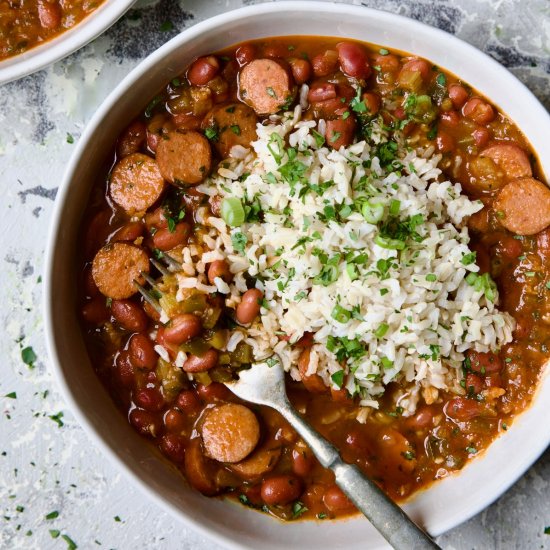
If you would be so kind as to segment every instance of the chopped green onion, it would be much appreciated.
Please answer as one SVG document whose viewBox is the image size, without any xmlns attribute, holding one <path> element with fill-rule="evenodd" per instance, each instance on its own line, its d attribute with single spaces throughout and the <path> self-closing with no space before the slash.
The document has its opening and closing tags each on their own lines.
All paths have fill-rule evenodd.
<svg viewBox="0 0 550 550">
<path fill-rule="evenodd" d="M 464 265 L 469 265 L 475 262 L 476 260 L 476 252 L 471 252 L 471 253 L 464 255 L 462 259 L 461 258 L 461 263 Z"/>
<path fill-rule="evenodd" d="M 221 206 L 221 217 L 230 227 L 237 227 L 243 224 L 245 220 L 245 212 L 240 199 L 233 197 L 227 197 L 223 199 Z"/>
<path fill-rule="evenodd" d="M 333 319 L 340 323 L 344 324 L 348 322 L 351 318 L 351 312 L 342 307 L 338 303 L 333 309 L 331 315 Z"/>
<path fill-rule="evenodd" d="M 375 224 L 380 221 L 383 217 L 384 213 L 384 206 L 380 203 L 373 203 L 366 201 L 362 206 L 361 211 L 362 215 L 368 223 Z"/>
<path fill-rule="evenodd" d="M 430 282 L 434 282 L 437 281 L 437 276 L 435 274 L 431 273 L 426 275 L 426 280 Z"/>
<path fill-rule="evenodd" d="M 344 372 L 343 370 L 339 370 L 331 375 L 331 378 L 334 383 L 339 387 L 337 388 L 342 388 L 344 381 Z"/>
<path fill-rule="evenodd" d="M 383 357 L 381 360 L 382 367 L 385 369 L 389 369 L 392 367 L 393 367 L 394 362 L 388 358 L 387 357 Z"/>
<path fill-rule="evenodd" d="M 381 247 L 386 249 L 399 250 L 403 250 L 405 247 L 405 242 L 401 240 L 383 237 L 381 235 L 377 235 L 374 240 L 375 244 Z"/>
<path fill-rule="evenodd" d="M 389 328 L 389 324 L 383 323 L 379 325 L 379 327 L 374 331 L 374 335 L 379 339 L 383 337 L 387 332 Z"/>
<path fill-rule="evenodd" d="M 401 204 L 402 203 L 398 200 L 393 199 L 390 203 L 389 212 L 391 216 L 397 216 L 400 210 Z"/>
</svg>

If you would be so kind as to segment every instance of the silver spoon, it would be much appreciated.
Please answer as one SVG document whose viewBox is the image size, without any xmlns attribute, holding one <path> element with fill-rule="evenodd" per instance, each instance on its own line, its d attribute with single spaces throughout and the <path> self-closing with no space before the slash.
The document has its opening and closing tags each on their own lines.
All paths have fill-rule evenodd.
<svg viewBox="0 0 550 550">
<path fill-rule="evenodd" d="M 270 360 L 256 363 L 249 369 L 239 372 L 239 380 L 225 383 L 233 393 L 245 400 L 253 403 L 270 406 L 279 412 L 293 427 L 309 446 L 323 467 L 329 468 L 335 473 L 336 483 L 388 542 L 397 550 L 441 549 L 430 537 L 409 518 L 401 508 L 397 505 L 372 481 L 363 474 L 356 466 L 345 463 L 341 458 L 336 448 L 326 440 L 307 423 L 303 419 L 291 405 L 286 394 L 282 365 L 280 361 L 273 361 L 274 356 Z"/>
</svg>

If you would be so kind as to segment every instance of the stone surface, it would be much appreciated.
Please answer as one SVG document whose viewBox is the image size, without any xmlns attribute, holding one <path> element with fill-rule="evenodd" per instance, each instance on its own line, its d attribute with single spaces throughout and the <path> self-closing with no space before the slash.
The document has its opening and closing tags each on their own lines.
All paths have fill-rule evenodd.
<svg viewBox="0 0 550 550">
<path fill-rule="evenodd" d="M 178 523 L 143 497 L 105 459 L 89 441 L 61 399 L 49 373 L 43 338 L 40 277 L 47 229 L 55 196 L 65 165 L 88 119 L 109 91 L 140 60 L 184 28 L 217 13 L 256 2 L 251 0 L 181 1 L 160 0 L 140 2 L 106 34 L 72 56 L 39 73 L 0 88 L 0 179 L 4 188 L 0 226 L 0 258 L 2 262 L 0 355 L 3 359 L 0 380 L 0 548 L 65 548 L 68 542 L 61 535 L 69 536 L 82 548 L 150 549 L 154 548 L 213 549 L 218 547 Z M 362 4 L 412 17 L 454 33 L 498 59 L 531 88 L 550 110 L 550 5 L 547 0 L 371 0 Z M 478 516 L 441 537 L 438 542 L 446 550 L 550 548 L 550 538 L 543 530 L 550 522 L 550 455 L 549 451 L 502 498 Z M 31 347 L 37 355 L 31 368 L 22 362 L 22 350 Z"/>
</svg>

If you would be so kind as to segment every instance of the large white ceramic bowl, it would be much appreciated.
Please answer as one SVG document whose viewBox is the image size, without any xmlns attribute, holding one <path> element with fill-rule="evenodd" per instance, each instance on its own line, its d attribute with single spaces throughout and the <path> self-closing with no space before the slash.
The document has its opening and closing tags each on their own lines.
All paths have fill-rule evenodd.
<svg viewBox="0 0 550 550">
<path fill-rule="evenodd" d="M 203 497 L 186 486 L 181 475 L 153 451 L 118 412 L 90 365 L 77 322 L 75 260 L 77 232 L 90 190 L 119 132 L 169 80 L 179 74 L 192 58 L 248 39 L 286 35 L 329 35 L 358 39 L 417 54 L 458 75 L 498 104 L 522 129 L 539 155 L 546 174 L 550 176 L 550 155 L 547 144 L 550 133 L 550 116 L 530 92 L 503 67 L 473 47 L 441 31 L 390 13 L 346 5 L 320 2 L 278 2 L 254 6 L 227 13 L 198 24 L 180 34 L 147 58 L 120 83 L 94 115 L 76 148 L 57 198 L 46 263 L 45 315 L 50 356 L 52 368 L 70 406 L 92 440 L 152 499 L 179 519 L 228 547 L 236 548 L 369 549 L 386 547 L 384 542 L 364 518 L 335 522 L 299 522 L 283 524 L 267 516 L 231 503 Z M 475 460 L 457 475 L 445 479 L 419 495 L 406 505 L 407 512 L 433 535 L 438 535 L 466 520 L 491 503 L 522 475 L 550 443 L 550 424 L 546 413 L 550 408 L 550 377 L 546 377 L 531 408 L 479 458 Z"/>
<path fill-rule="evenodd" d="M 54 38 L 23 53 L 0 61 L 0 85 L 33 73 L 44 68 L 76 51 L 101 34 L 113 24 L 128 10 L 135 0 L 107 0 L 78 24 Z"/>
</svg>

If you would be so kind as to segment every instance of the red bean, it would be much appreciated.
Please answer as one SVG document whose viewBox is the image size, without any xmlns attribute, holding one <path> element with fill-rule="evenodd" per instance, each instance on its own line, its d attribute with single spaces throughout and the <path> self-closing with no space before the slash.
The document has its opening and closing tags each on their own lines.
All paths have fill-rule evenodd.
<svg viewBox="0 0 550 550">
<path fill-rule="evenodd" d="M 164 340 L 171 344 L 179 345 L 199 335 L 202 331 L 202 324 L 200 318 L 192 314 L 180 314 L 171 319 L 169 324 L 165 327 L 164 334 Z"/>
<path fill-rule="evenodd" d="M 353 99 L 356 95 L 357 91 L 351 85 L 342 83 L 338 83 L 336 87 L 338 97 L 340 102 L 343 103 L 343 99 L 349 101 Z"/>
<path fill-rule="evenodd" d="M 477 373 L 485 374 L 488 373 L 499 372 L 502 368 L 503 364 L 500 358 L 495 354 L 490 352 L 486 353 L 471 351 L 467 353 L 470 361 L 471 370 Z"/>
<path fill-rule="evenodd" d="M 199 86 L 205 85 L 217 75 L 220 70 L 220 66 L 219 62 L 215 56 L 208 56 L 199 58 L 192 63 L 187 73 L 187 78 L 192 85 Z"/>
<path fill-rule="evenodd" d="M 135 221 L 133 222 L 129 222 L 123 226 L 118 229 L 110 238 L 110 242 L 117 242 L 134 241 L 142 236 L 144 227 L 142 222 Z"/>
<path fill-rule="evenodd" d="M 308 93 L 308 101 L 312 103 L 317 102 L 323 101 L 336 98 L 336 88 L 334 84 L 326 82 L 313 83 Z"/>
<path fill-rule="evenodd" d="M 125 329 L 134 332 L 141 332 L 147 329 L 148 323 L 148 317 L 140 306 L 130 300 L 124 299 L 126 300 L 114 300 L 111 305 L 111 312 L 116 321 Z"/>
<path fill-rule="evenodd" d="M 395 117 L 399 120 L 404 120 L 407 118 L 407 114 L 402 106 L 398 106 L 393 113 Z"/>
<path fill-rule="evenodd" d="M 523 254 L 523 246 L 522 241 L 515 239 L 509 235 L 502 235 L 497 244 L 495 248 L 495 253 L 500 256 L 504 256 L 510 259 L 515 259 Z"/>
<path fill-rule="evenodd" d="M 293 77 L 296 83 L 300 85 L 310 80 L 312 73 L 312 69 L 311 65 L 308 60 L 297 58 L 292 58 L 288 60 L 290 65 Z"/>
<path fill-rule="evenodd" d="M 106 305 L 105 298 L 104 296 L 99 296 L 85 303 L 81 310 L 81 315 L 85 322 L 94 325 L 99 325 L 107 321 L 110 316 L 110 312 Z"/>
<path fill-rule="evenodd" d="M 453 84 L 449 86 L 448 93 L 451 100 L 455 109 L 458 109 L 462 107 L 468 98 L 468 93 L 462 85 L 458 84 Z"/>
<path fill-rule="evenodd" d="M 460 114 L 456 111 L 450 111 L 441 113 L 440 118 L 442 125 L 452 128 L 457 127 L 460 122 Z"/>
<path fill-rule="evenodd" d="M 218 352 L 214 349 L 209 349 L 205 354 L 200 357 L 195 355 L 190 355 L 182 367 L 185 372 L 196 373 L 201 372 L 205 372 L 216 366 L 218 363 Z"/>
<path fill-rule="evenodd" d="M 130 340 L 128 351 L 129 351 L 129 356 L 132 363 L 135 367 L 150 370 L 156 367 L 157 359 L 158 357 L 153 344 L 147 336 L 143 334 L 134 334 Z"/>
<path fill-rule="evenodd" d="M 207 402 L 224 401 L 228 399 L 231 394 L 227 387 L 223 384 L 218 382 L 213 382 L 208 385 L 198 384 L 196 390 L 198 394 L 203 400 Z"/>
<path fill-rule="evenodd" d="M 325 137 L 327 144 L 336 150 L 340 149 L 340 147 L 350 145 L 353 141 L 355 130 L 355 119 L 352 115 L 347 118 L 340 118 L 326 121 L 326 128 Z"/>
<path fill-rule="evenodd" d="M 481 147 L 485 146 L 488 142 L 490 138 L 490 133 L 488 129 L 484 127 L 479 127 L 472 132 L 472 136 L 477 147 Z"/>
<path fill-rule="evenodd" d="M 207 274 L 210 284 L 215 284 L 215 278 L 219 277 L 220 278 L 227 283 L 231 282 L 233 275 L 230 270 L 229 265 L 226 260 L 214 260 L 209 266 Z"/>
<path fill-rule="evenodd" d="M 339 512 L 350 511 L 350 512 L 354 509 L 354 505 L 338 486 L 332 484 L 326 491 L 323 497 L 323 502 L 327 509 L 332 512 Z"/>
<path fill-rule="evenodd" d="M 171 460 L 176 463 L 183 463 L 185 458 L 185 450 L 186 442 L 184 438 L 179 435 L 171 433 L 173 434 L 167 434 L 162 437 L 160 444 L 161 451 Z"/>
<path fill-rule="evenodd" d="M 182 390 L 178 395 L 176 399 L 176 404 L 179 409 L 189 415 L 197 414 L 202 408 L 201 404 L 196 394 L 191 390 Z"/>
<path fill-rule="evenodd" d="M 165 215 L 163 207 L 159 207 L 152 212 L 147 213 L 145 217 L 145 222 L 147 230 L 150 231 L 154 228 L 158 230 L 164 228 L 168 227 L 168 222 Z"/>
<path fill-rule="evenodd" d="M 132 387 L 134 383 L 135 378 L 135 372 L 134 367 L 129 358 L 129 354 L 126 350 L 122 350 L 124 351 L 119 352 L 116 358 L 115 363 L 117 369 L 117 373 L 120 384 L 125 387 Z"/>
<path fill-rule="evenodd" d="M 283 44 L 270 43 L 264 46 L 263 53 L 264 57 L 271 58 L 273 59 L 278 58 L 283 59 L 288 53 L 288 47 Z"/>
<path fill-rule="evenodd" d="M 467 373 L 465 381 L 465 388 L 468 394 L 471 392 L 478 395 L 483 388 L 483 381 L 478 375 L 471 373 Z"/>
<path fill-rule="evenodd" d="M 302 485 L 300 481 L 297 477 L 289 475 L 278 475 L 266 479 L 262 482 L 261 491 L 262 500 L 269 505 L 283 505 L 288 504 L 298 498 L 302 491 Z"/>
<path fill-rule="evenodd" d="M 310 472 L 313 466 L 314 462 L 314 458 L 310 450 L 302 446 L 298 446 L 300 447 L 295 447 L 292 451 L 292 472 L 301 477 L 307 476 Z"/>
<path fill-rule="evenodd" d="M 351 42 L 342 42 L 336 45 L 341 70 L 347 75 L 356 78 L 365 79 L 369 77 L 371 73 L 371 69 L 369 63 L 366 51 L 361 45 Z"/>
<path fill-rule="evenodd" d="M 237 49 L 235 56 L 238 63 L 241 67 L 249 63 L 256 58 L 256 51 L 255 47 L 251 44 L 244 44 Z"/>
<path fill-rule="evenodd" d="M 140 121 L 134 121 L 128 126 L 119 139 L 117 146 L 117 155 L 120 159 L 133 153 L 139 152 L 146 139 L 146 127 L 144 123 Z"/>
<path fill-rule="evenodd" d="M 323 53 L 316 55 L 311 61 L 313 71 L 315 76 L 319 77 L 322 76 L 326 76 L 336 71 L 338 64 L 338 52 L 334 50 L 328 50 Z"/>
<path fill-rule="evenodd" d="M 381 99 L 379 95 L 373 92 L 367 92 L 362 95 L 362 100 L 366 106 L 368 115 L 375 115 L 379 111 L 381 104 Z"/>
<path fill-rule="evenodd" d="M 236 309 L 236 319 L 241 324 L 249 324 L 256 318 L 260 311 L 261 305 L 261 301 L 263 298 L 263 293 L 258 289 L 254 288 L 246 291 L 243 295 Z"/>
<path fill-rule="evenodd" d="M 448 417 L 458 421 L 467 421 L 480 416 L 483 412 L 483 406 L 477 401 L 473 399 L 469 399 L 462 397 L 455 397 L 448 402 L 444 407 L 444 411 Z"/>
<path fill-rule="evenodd" d="M 472 98 L 464 104 L 462 111 L 463 115 L 468 118 L 481 125 L 489 124 L 488 123 L 495 119 L 495 112 L 492 106 L 479 98 Z"/>
<path fill-rule="evenodd" d="M 162 429 L 160 421 L 156 416 L 147 411 L 140 409 L 133 409 L 130 414 L 129 417 L 130 422 L 141 435 L 153 438 L 157 437 L 160 433 Z"/>
<path fill-rule="evenodd" d="M 95 283 L 92 272 L 91 268 L 87 268 L 83 275 L 83 282 L 84 290 L 86 297 L 96 297 L 100 295 L 100 292 Z"/>
<path fill-rule="evenodd" d="M 355 452 L 365 456 L 371 453 L 371 446 L 365 433 L 358 429 L 354 428 L 347 433 L 345 441 L 348 446 Z"/>
<path fill-rule="evenodd" d="M 406 420 L 408 426 L 409 426 L 413 429 L 420 429 L 425 428 L 431 425 L 433 420 L 433 414 L 432 410 L 429 406 L 425 406 L 417 410 L 417 412 Z"/>
<path fill-rule="evenodd" d="M 153 237 L 153 246 L 163 251 L 167 251 L 186 243 L 191 232 L 191 226 L 186 222 L 182 221 L 175 225 L 172 231 L 168 227 L 158 230 Z"/>
<path fill-rule="evenodd" d="M 158 412 L 164 407 L 164 399 L 159 389 L 155 387 L 152 388 L 146 387 L 136 391 L 133 397 L 135 403 L 140 407 L 151 412 Z"/>
<path fill-rule="evenodd" d="M 180 130 L 200 130 L 202 120 L 198 117 L 187 113 L 180 113 L 173 115 L 172 120 L 175 126 Z"/>
<path fill-rule="evenodd" d="M 173 408 L 168 410 L 164 416 L 164 422 L 166 429 L 170 432 L 178 433 L 184 430 L 186 426 L 186 418 L 183 412 L 177 408 Z"/>
<path fill-rule="evenodd" d="M 437 148 L 439 152 L 443 153 L 450 152 L 454 150 L 455 144 L 453 137 L 449 134 L 443 130 L 439 130 L 437 134 L 436 141 Z"/>
</svg>

